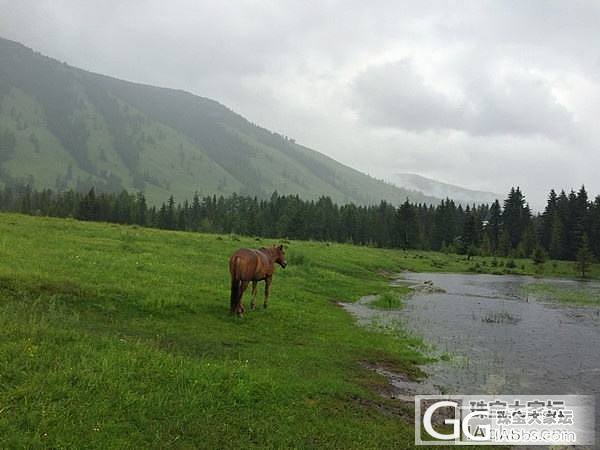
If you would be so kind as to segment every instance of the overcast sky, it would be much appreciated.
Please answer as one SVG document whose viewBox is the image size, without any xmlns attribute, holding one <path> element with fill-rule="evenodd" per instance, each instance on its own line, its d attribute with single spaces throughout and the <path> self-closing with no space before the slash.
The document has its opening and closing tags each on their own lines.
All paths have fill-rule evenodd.
<svg viewBox="0 0 600 450">
<path fill-rule="evenodd" d="M 256 123 L 289 136 L 344 163 L 383 179 L 390 179 L 395 172 L 411 172 L 467 187 L 505 193 L 511 185 L 520 185 L 534 206 L 541 206 L 550 187 L 569 189 L 585 184 L 592 195 L 600 194 L 600 1 L 395 1 L 204 1 L 192 0 L 149 1 L 90 1 L 0 0 L 0 35 L 21 42 L 41 52 L 75 66 L 129 80 L 183 89 L 217 100 Z"/>
</svg>

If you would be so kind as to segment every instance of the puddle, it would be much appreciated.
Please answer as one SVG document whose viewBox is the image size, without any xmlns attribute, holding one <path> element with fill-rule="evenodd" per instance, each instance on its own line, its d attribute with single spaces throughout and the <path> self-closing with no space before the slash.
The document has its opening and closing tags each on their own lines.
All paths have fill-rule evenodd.
<svg viewBox="0 0 600 450">
<path fill-rule="evenodd" d="M 441 293 L 417 293 L 405 301 L 405 307 L 397 314 L 402 324 L 441 352 L 450 353 L 454 357 L 447 363 L 435 364 L 428 368 L 429 375 L 435 384 L 442 385 L 450 393 L 473 394 L 477 393 L 496 394 L 509 393 L 548 394 L 600 394 L 600 308 L 575 306 L 537 301 L 534 296 L 521 296 L 523 285 L 541 281 L 535 278 L 514 276 L 444 274 L 405 274 L 402 279 L 420 283 L 429 281 L 447 292 Z M 595 289 L 600 283 L 585 283 L 567 280 L 543 280 L 544 283 L 565 285 L 577 289 Z"/>
<path fill-rule="evenodd" d="M 391 284 L 407 283 L 413 287 L 414 293 L 404 301 L 404 307 L 400 310 L 383 311 L 369 308 L 368 304 L 374 297 L 366 297 L 355 303 L 342 305 L 363 325 L 378 323 L 398 325 L 421 337 L 441 354 L 448 353 L 452 357 L 447 361 L 441 361 L 422 368 L 429 375 L 425 383 L 408 382 L 399 384 L 398 396 L 409 397 L 416 394 L 434 394 L 440 392 L 428 391 L 439 385 L 445 394 L 594 394 L 600 405 L 600 306 L 576 306 L 537 300 L 533 295 L 523 294 L 523 285 L 541 282 L 569 289 L 582 289 L 596 293 L 600 292 L 600 283 L 503 275 L 475 275 L 428 273 L 404 273 Z M 393 386 L 394 374 L 380 372 Z M 596 411 L 596 422 L 600 425 L 600 406 Z"/>
</svg>

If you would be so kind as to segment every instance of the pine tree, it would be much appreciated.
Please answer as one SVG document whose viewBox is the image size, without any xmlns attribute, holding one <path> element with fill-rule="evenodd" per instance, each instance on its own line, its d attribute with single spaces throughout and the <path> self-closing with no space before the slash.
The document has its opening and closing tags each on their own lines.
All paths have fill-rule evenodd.
<svg viewBox="0 0 600 450">
<path fill-rule="evenodd" d="M 165 228 L 170 229 L 176 229 L 175 204 L 174 197 L 171 195 L 168 200 L 166 208 L 165 224 Z"/>
<path fill-rule="evenodd" d="M 165 203 L 162 203 L 162 204 L 157 214 L 157 218 L 156 223 L 158 227 L 164 229 L 168 229 L 168 220 L 167 207 Z"/>
<path fill-rule="evenodd" d="M 592 251 L 597 259 L 600 259 L 600 195 L 595 198 L 593 203 L 591 204 L 589 212 L 589 217 L 587 231 L 590 240 L 590 244 Z"/>
<path fill-rule="evenodd" d="M 535 231 L 531 223 L 526 226 L 525 230 L 522 235 L 521 240 L 518 246 L 518 253 L 520 257 L 530 257 L 536 246 L 537 245 Z"/>
<path fill-rule="evenodd" d="M 500 204 L 498 200 L 494 200 L 496 201 L 491 205 L 489 213 L 489 219 L 488 223 L 486 227 L 486 234 L 489 239 L 491 253 L 495 255 L 497 253 L 500 241 L 501 229 L 501 213 L 502 213 Z"/>
<path fill-rule="evenodd" d="M 465 216 L 461 238 L 462 249 L 459 249 L 464 253 L 471 254 L 470 249 L 477 246 L 479 244 L 480 226 L 480 222 L 474 210 L 467 206 L 465 212 Z"/>
<path fill-rule="evenodd" d="M 176 211 L 176 229 L 184 231 L 188 228 L 187 221 L 186 212 L 188 211 L 189 207 L 187 200 L 185 200 L 183 207 L 182 205 L 178 205 Z"/>
<path fill-rule="evenodd" d="M 136 202 L 136 206 L 135 223 L 142 226 L 147 226 L 147 206 L 145 197 L 143 192 L 138 192 Z"/>
<path fill-rule="evenodd" d="M 91 221 L 98 220 L 98 205 L 96 200 L 95 189 L 92 187 L 89 191 L 86 196 L 81 199 L 78 205 L 76 214 L 76 218 L 82 220 L 87 220 Z"/>
<path fill-rule="evenodd" d="M 416 211 L 414 206 L 407 200 L 397 209 L 397 227 L 395 233 L 394 245 L 404 249 L 417 248 L 418 244 L 418 228 Z"/>
<path fill-rule="evenodd" d="M 521 241 L 522 236 L 530 222 L 531 216 L 529 208 L 525 202 L 525 198 L 518 186 L 516 189 L 512 187 L 507 199 L 504 201 L 504 208 L 502 216 L 503 229 L 507 231 L 509 238 L 510 248 L 515 249 Z"/>
<path fill-rule="evenodd" d="M 542 220 L 541 229 L 541 237 L 540 235 L 541 245 L 547 250 L 549 250 L 552 238 L 552 231 L 554 224 L 555 217 L 557 212 L 557 195 L 554 189 L 552 189 L 549 194 L 546 207 L 542 215 L 541 222 Z"/>
<path fill-rule="evenodd" d="M 432 243 L 432 250 L 439 250 L 453 243 L 458 234 L 458 230 L 462 230 L 462 225 L 459 226 L 459 217 L 461 213 L 452 200 L 446 199 L 439 204 L 435 210 L 434 219 Z"/>
<path fill-rule="evenodd" d="M 507 230 L 503 229 L 500 236 L 497 253 L 500 256 L 509 256 L 512 251 L 511 247 L 510 236 Z"/>
<path fill-rule="evenodd" d="M 593 255 L 589 247 L 589 240 L 587 234 L 584 234 L 581 239 L 580 246 L 578 250 L 575 264 L 576 270 L 585 279 L 587 272 L 593 261 Z"/>
<path fill-rule="evenodd" d="M 582 238 L 586 231 L 586 225 L 588 217 L 588 208 L 589 210 L 588 196 L 584 186 L 582 186 L 574 198 L 569 197 L 572 202 L 571 209 L 571 223 L 569 231 L 568 229 L 570 246 L 568 257 L 571 258 L 576 257 L 576 254 L 579 250 Z"/>
<path fill-rule="evenodd" d="M 192 231 L 198 231 L 200 223 L 201 217 L 201 205 L 198 193 L 196 192 L 193 197 L 191 209 L 191 220 L 190 226 Z"/>
</svg>

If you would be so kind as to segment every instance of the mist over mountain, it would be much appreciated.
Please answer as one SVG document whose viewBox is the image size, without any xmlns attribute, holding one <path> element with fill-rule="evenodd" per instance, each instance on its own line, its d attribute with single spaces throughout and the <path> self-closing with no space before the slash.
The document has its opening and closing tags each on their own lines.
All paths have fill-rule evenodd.
<svg viewBox="0 0 600 450">
<path fill-rule="evenodd" d="M 151 202 L 164 201 L 170 194 L 179 199 L 191 198 L 192 193 L 226 195 L 234 193 L 267 197 L 274 191 L 284 194 L 297 194 L 306 199 L 314 199 L 326 194 L 339 203 L 372 204 L 384 200 L 399 204 L 407 198 L 414 202 L 437 203 L 437 198 L 385 183 L 344 165 L 287 137 L 260 127 L 215 101 L 182 91 L 133 83 L 81 70 L 40 54 L 18 43 L 0 38 L 0 183 L 28 182 L 37 188 L 86 190 L 93 186 L 103 191 L 143 190 Z"/>
<path fill-rule="evenodd" d="M 400 187 L 421 192 L 432 197 L 443 198 L 450 198 L 460 203 L 467 204 L 486 204 L 494 202 L 495 200 L 504 198 L 504 196 L 490 192 L 473 190 L 458 186 L 442 182 L 415 174 L 409 173 L 399 173 L 394 175 L 391 179 L 392 183 Z"/>
</svg>

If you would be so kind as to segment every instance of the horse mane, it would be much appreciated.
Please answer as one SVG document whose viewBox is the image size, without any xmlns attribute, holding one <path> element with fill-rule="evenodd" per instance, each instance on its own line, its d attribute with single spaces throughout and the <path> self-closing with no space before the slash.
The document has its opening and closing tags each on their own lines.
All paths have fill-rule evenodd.
<svg viewBox="0 0 600 450">
<path fill-rule="evenodd" d="M 276 247 L 277 246 L 273 246 L 269 247 L 261 247 L 257 250 L 270 255 L 268 256 L 273 257 L 275 256 L 274 251 Z"/>
</svg>

